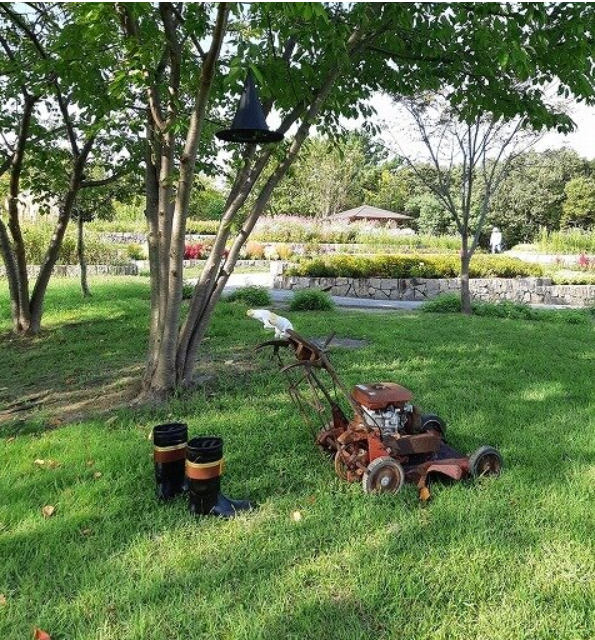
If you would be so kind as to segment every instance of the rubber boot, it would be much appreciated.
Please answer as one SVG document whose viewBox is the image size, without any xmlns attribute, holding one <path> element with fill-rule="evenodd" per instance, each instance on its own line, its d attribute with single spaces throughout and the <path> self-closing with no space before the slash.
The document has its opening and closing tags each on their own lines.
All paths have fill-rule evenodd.
<svg viewBox="0 0 595 640">
<path fill-rule="evenodd" d="M 213 515 L 225 518 L 234 517 L 238 512 L 253 509 L 252 504 L 246 500 L 233 500 L 222 494 L 220 490 L 221 477 L 224 465 L 223 454 L 223 439 L 216 437 L 197 437 L 189 441 L 186 450 L 186 473 L 189 489 L 189 511 L 196 515 Z"/>
<path fill-rule="evenodd" d="M 155 426 L 153 430 L 155 476 L 156 480 L 156 494 L 158 499 L 165 500 L 172 499 L 187 490 L 187 483 L 185 472 L 186 447 L 188 438 L 188 429 L 186 423 L 169 423 Z"/>
</svg>

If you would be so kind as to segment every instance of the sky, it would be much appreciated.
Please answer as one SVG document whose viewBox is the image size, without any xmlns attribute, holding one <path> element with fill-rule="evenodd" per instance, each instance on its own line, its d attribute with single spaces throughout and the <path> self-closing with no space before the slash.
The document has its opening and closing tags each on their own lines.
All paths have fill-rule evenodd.
<svg viewBox="0 0 595 640">
<path fill-rule="evenodd" d="M 541 150 L 566 146 L 575 150 L 582 156 L 588 159 L 595 159 L 595 108 L 577 104 L 571 111 L 570 114 L 577 126 L 577 130 L 571 134 L 565 136 L 552 132 L 548 132 L 544 137 L 536 146 L 536 149 Z"/>
</svg>

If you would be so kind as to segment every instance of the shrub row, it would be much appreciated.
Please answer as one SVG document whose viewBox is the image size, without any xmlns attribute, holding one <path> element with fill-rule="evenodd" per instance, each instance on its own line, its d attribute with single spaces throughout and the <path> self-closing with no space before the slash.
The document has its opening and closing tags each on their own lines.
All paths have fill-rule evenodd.
<svg viewBox="0 0 595 640">
<path fill-rule="evenodd" d="M 535 240 L 535 244 L 538 250 L 545 253 L 562 254 L 574 254 L 582 252 L 595 254 L 595 230 L 587 231 L 576 229 L 549 232 L 545 229 L 542 229 Z"/>
<path fill-rule="evenodd" d="M 187 220 L 186 231 L 188 234 L 205 235 L 214 235 L 217 233 L 219 226 L 219 220 Z"/>
<path fill-rule="evenodd" d="M 324 292 L 316 290 L 303 290 L 295 292 L 289 306 L 291 311 L 326 311 L 334 309 L 334 302 L 328 294 Z M 265 287 L 249 285 L 237 289 L 225 299 L 229 302 L 239 302 L 251 307 L 268 307 L 273 303 L 269 292 Z"/>
<path fill-rule="evenodd" d="M 526 304 L 507 301 L 495 303 L 472 301 L 472 312 L 478 316 L 504 318 L 518 320 L 545 321 L 566 324 L 591 324 L 595 312 L 595 308 L 580 310 L 563 310 L 537 309 Z M 457 294 L 445 294 L 433 300 L 425 302 L 422 307 L 422 312 L 439 313 L 461 313 L 461 296 Z"/>
<path fill-rule="evenodd" d="M 460 272 L 460 261 L 458 257 L 445 255 L 356 257 L 340 255 L 305 261 L 289 269 L 287 275 L 311 277 L 390 278 L 456 278 Z M 473 258 L 470 267 L 470 278 L 502 277 L 507 278 L 535 276 L 542 276 L 542 268 L 538 265 L 507 257 L 478 255 Z"/>
</svg>

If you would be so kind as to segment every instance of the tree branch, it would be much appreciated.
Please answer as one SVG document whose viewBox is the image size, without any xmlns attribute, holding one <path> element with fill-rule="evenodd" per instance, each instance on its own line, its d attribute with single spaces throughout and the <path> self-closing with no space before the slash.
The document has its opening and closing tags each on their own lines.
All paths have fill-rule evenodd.
<svg viewBox="0 0 595 640">
<path fill-rule="evenodd" d="M 130 173 L 130 170 L 124 170 L 116 173 L 108 177 L 103 179 L 93 180 L 88 180 L 82 181 L 80 187 L 81 189 L 99 187 L 107 185 L 115 182 L 122 178 Z"/>
</svg>

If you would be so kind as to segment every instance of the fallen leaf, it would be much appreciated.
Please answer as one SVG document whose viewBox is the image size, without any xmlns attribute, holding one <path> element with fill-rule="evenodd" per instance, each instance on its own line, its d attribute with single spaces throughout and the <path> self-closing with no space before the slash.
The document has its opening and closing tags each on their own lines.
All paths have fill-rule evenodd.
<svg viewBox="0 0 595 640">
<path fill-rule="evenodd" d="M 96 479 L 98 479 L 102 477 L 102 473 L 103 472 L 98 471 L 94 472 L 93 477 Z"/>
<path fill-rule="evenodd" d="M 89 467 L 94 465 L 95 461 L 91 459 L 89 459 L 86 461 L 86 465 L 89 466 Z"/>
<path fill-rule="evenodd" d="M 0 606 L 4 606 L 7 604 L 7 600 L 6 596 L 2 593 L 0 593 Z"/>
<path fill-rule="evenodd" d="M 59 426 L 63 424 L 63 419 L 62 419 L 58 417 L 54 417 L 56 418 L 52 418 L 49 422 L 50 426 L 55 427 Z"/>
<path fill-rule="evenodd" d="M 92 531 L 90 528 L 82 528 L 80 531 L 81 535 L 86 536 L 87 536 L 91 535 Z"/>
<path fill-rule="evenodd" d="M 53 516 L 56 510 L 55 506 L 51 505 L 47 505 L 43 507 L 42 511 L 43 515 L 45 518 L 49 518 Z"/>
<path fill-rule="evenodd" d="M 294 511 L 291 516 L 294 521 L 297 522 L 301 521 L 302 517 L 301 513 L 298 511 Z"/>
<path fill-rule="evenodd" d="M 309 504 L 314 504 L 316 501 L 316 497 L 313 495 L 309 496 L 308 496 L 307 500 Z"/>
<path fill-rule="evenodd" d="M 54 469 L 60 466 L 62 464 L 61 463 L 53 459 L 43 460 L 45 459 L 36 459 L 34 462 L 35 465 L 39 467 L 45 467 L 50 469 Z"/>
<path fill-rule="evenodd" d="M 11 443 L 15 441 L 16 439 L 16 437 L 14 436 L 12 436 L 6 439 L 6 443 Z"/>
<path fill-rule="evenodd" d="M 233 365 L 234 364 L 234 360 L 227 360 L 223 363 L 227 366 Z"/>
<path fill-rule="evenodd" d="M 51 640 L 51 637 L 47 632 L 35 627 L 34 632 L 34 637 L 33 635 L 34 640 Z"/>
<path fill-rule="evenodd" d="M 106 420 L 105 424 L 109 426 L 110 425 L 114 424 L 117 420 L 117 418 L 116 416 L 112 416 L 112 417 L 107 420 Z"/>
</svg>

